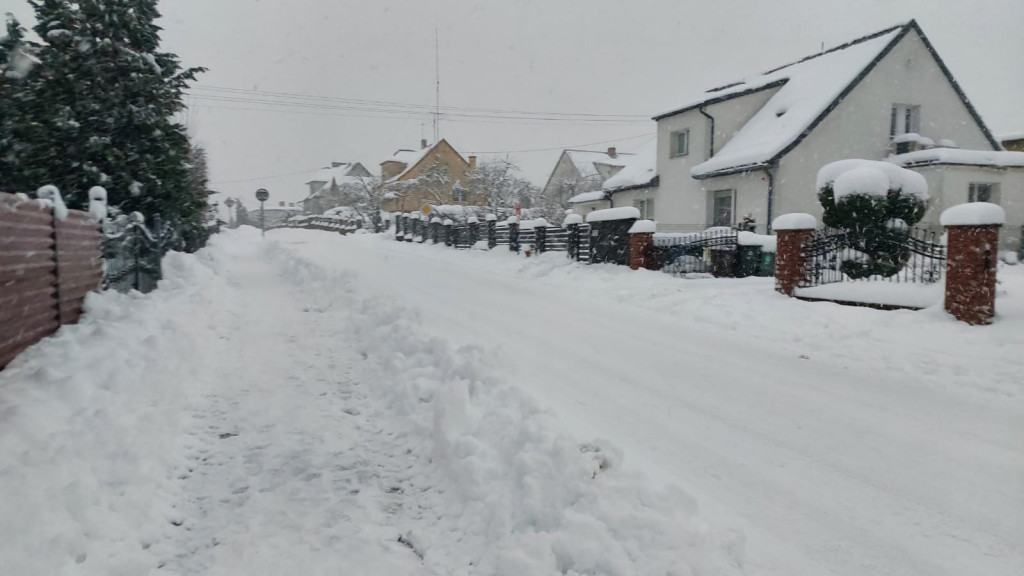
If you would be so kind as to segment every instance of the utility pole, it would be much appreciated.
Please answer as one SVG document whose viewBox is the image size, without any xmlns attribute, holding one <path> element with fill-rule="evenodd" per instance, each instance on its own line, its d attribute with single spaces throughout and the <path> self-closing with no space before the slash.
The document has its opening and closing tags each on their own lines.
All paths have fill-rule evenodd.
<svg viewBox="0 0 1024 576">
<path fill-rule="evenodd" d="M 435 91 L 434 135 L 433 143 L 437 143 L 440 140 L 439 131 L 440 108 L 439 110 L 440 88 L 439 61 L 439 33 L 437 25 L 435 25 L 435 74 L 436 78 Z"/>
</svg>

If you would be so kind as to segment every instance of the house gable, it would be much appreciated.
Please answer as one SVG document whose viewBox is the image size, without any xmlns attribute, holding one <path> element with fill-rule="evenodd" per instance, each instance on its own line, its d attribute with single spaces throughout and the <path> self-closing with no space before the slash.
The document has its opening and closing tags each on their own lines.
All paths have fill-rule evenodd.
<svg viewBox="0 0 1024 576">
<path fill-rule="evenodd" d="M 767 72 L 765 76 L 784 74 L 791 67 L 805 67 L 816 64 L 825 69 L 817 72 L 818 76 L 825 77 L 827 67 L 821 66 L 827 55 L 835 62 L 839 56 L 848 57 L 847 65 L 856 64 L 857 51 L 869 55 L 873 49 L 877 52 L 835 97 L 800 131 L 783 132 L 788 108 L 794 104 L 791 93 L 797 89 L 790 85 L 780 90 L 778 101 L 773 97 L 737 135 L 737 144 L 730 149 L 723 149 L 720 156 L 694 168 L 693 176 L 700 179 L 724 174 L 754 170 L 773 165 L 798 146 L 810 134 L 869 76 L 879 63 L 886 59 L 892 50 L 910 36 L 919 41 L 928 58 L 935 66 L 942 79 L 933 80 L 932 86 L 943 84 L 951 89 L 969 116 L 970 123 L 976 126 L 986 139 L 986 145 L 998 150 L 1000 146 L 915 20 L 903 26 L 882 31 L 853 41 L 819 55 L 812 56 L 794 64 Z M 771 130 L 777 130 L 775 137 L 786 145 L 771 154 L 772 149 L 763 145 Z M 777 122 L 772 119 L 773 115 L 783 120 Z M 789 128 L 800 128 L 799 123 Z"/>
</svg>

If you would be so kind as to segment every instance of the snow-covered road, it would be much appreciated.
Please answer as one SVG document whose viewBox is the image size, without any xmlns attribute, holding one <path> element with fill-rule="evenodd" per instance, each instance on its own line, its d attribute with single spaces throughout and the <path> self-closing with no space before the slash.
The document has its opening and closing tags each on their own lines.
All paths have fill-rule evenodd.
<svg viewBox="0 0 1024 576">
<path fill-rule="evenodd" d="M 703 513 L 746 534 L 748 574 L 821 574 L 1018 575 L 1024 572 L 1024 410 L 1022 404 L 1024 329 L 1024 279 L 1015 268 L 1004 288 L 1013 294 L 1000 300 L 1001 323 L 985 329 L 960 326 L 937 311 L 889 313 L 791 301 L 772 293 L 770 280 L 681 281 L 654 274 L 568 265 L 557 254 L 527 261 L 506 254 L 457 252 L 439 247 L 402 244 L 373 237 L 326 238 L 314 232 L 282 231 L 271 236 L 324 267 L 357 272 L 361 286 L 418 311 L 428 331 L 455 344 L 476 343 L 499 351 L 508 378 L 560 415 L 563 428 L 581 437 L 601 436 L 626 449 L 627 463 L 663 481 L 678 483 L 698 498 Z"/>
<path fill-rule="evenodd" d="M 199 256 L 168 255 L 160 289 L 147 296 L 110 293 L 90 296 L 85 319 L 26 351 L 0 374 L 0 574 L 101 576 L 174 575 L 505 575 L 610 574 L 741 575 L 743 536 L 713 527 L 697 515 L 693 499 L 678 489 L 652 489 L 647 481 L 620 469 L 618 453 L 601 442 L 581 442 L 560 432 L 558 423 L 493 368 L 498 358 L 477 346 L 454 346 L 425 334 L 414 311 L 382 297 L 353 270 L 305 257 L 303 241 L 330 251 L 340 237 L 324 233 L 275 241 L 249 229 L 220 235 Z"/>
</svg>

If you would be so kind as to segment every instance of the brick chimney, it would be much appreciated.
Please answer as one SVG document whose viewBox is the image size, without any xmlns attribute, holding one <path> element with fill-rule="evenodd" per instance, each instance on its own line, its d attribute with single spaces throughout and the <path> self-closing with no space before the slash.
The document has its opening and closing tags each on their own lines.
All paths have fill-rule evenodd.
<svg viewBox="0 0 1024 576">
<path fill-rule="evenodd" d="M 607 150 L 607 155 L 611 158 L 616 158 L 617 156 L 617 151 L 616 147 L 609 147 Z"/>
<path fill-rule="evenodd" d="M 468 158 L 469 166 L 469 170 L 473 170 L 476 168 L 477 164 L 477 156 L 473 155 L 469 155 Z"/>
<path fill-rule="evenodd" d="M 428 145 L 428 143 L 426 139 L 421 139 L 421 149 L 426 149 Z"/>
</svg>

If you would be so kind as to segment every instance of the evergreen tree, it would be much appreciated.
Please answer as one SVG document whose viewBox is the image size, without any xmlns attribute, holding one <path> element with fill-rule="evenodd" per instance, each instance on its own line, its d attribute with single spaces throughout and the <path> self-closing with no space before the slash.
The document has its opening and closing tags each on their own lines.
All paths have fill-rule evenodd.
<svg viewBox="0 0 1024 576">
<path fill-rule="evenodd" d="M 920 222 L 927 209 L 927 185 L 919 174 L 887 163 L 855 160 L 836 162 L 822 169 L 833 172 L 830 178 L 823 178 L 824 182 L 817 196 L 823 209 L 823 223 L 827 226 L 844 230 L 848 245 L 840 266 L 843 273 L 855 279 L 877 276 L 890 277 L 902 270 L 911 255 L 908 246 L 909 228 Z M 871 184 L 872 180 L 888 184 L 881 189 Z M 837 187 L 844 187 L 843 194 L 836 194 Z M 845 186 L 842 178 L 849 178 Z"/>
<path fill-rule="evenodd" d="M 70 207 L 81 208 L 87 203 L 86 190 L 98 184 L 108 188 L 109 202 L 126 212 L 139 211 L 199 224 L 205 205 L 205 184 L 200 191 L 190 185 L 189 168 L 191 149 L 183 127 L 172 119 L 183 107 L 182 92 L 202 69 L 183 69 L 176 55 L 160 51 L 157 0 L 29 0 L 36 13 L 36 32 L 44 42 L 35 53 L 40 63 L 25 77 L 6 87 L 22 98 L 20 116 L 12 127 L 4 126 L 0 147 L 0 187 L 29 191 L 45 183 L 58 185 Z"/>
</svg>

